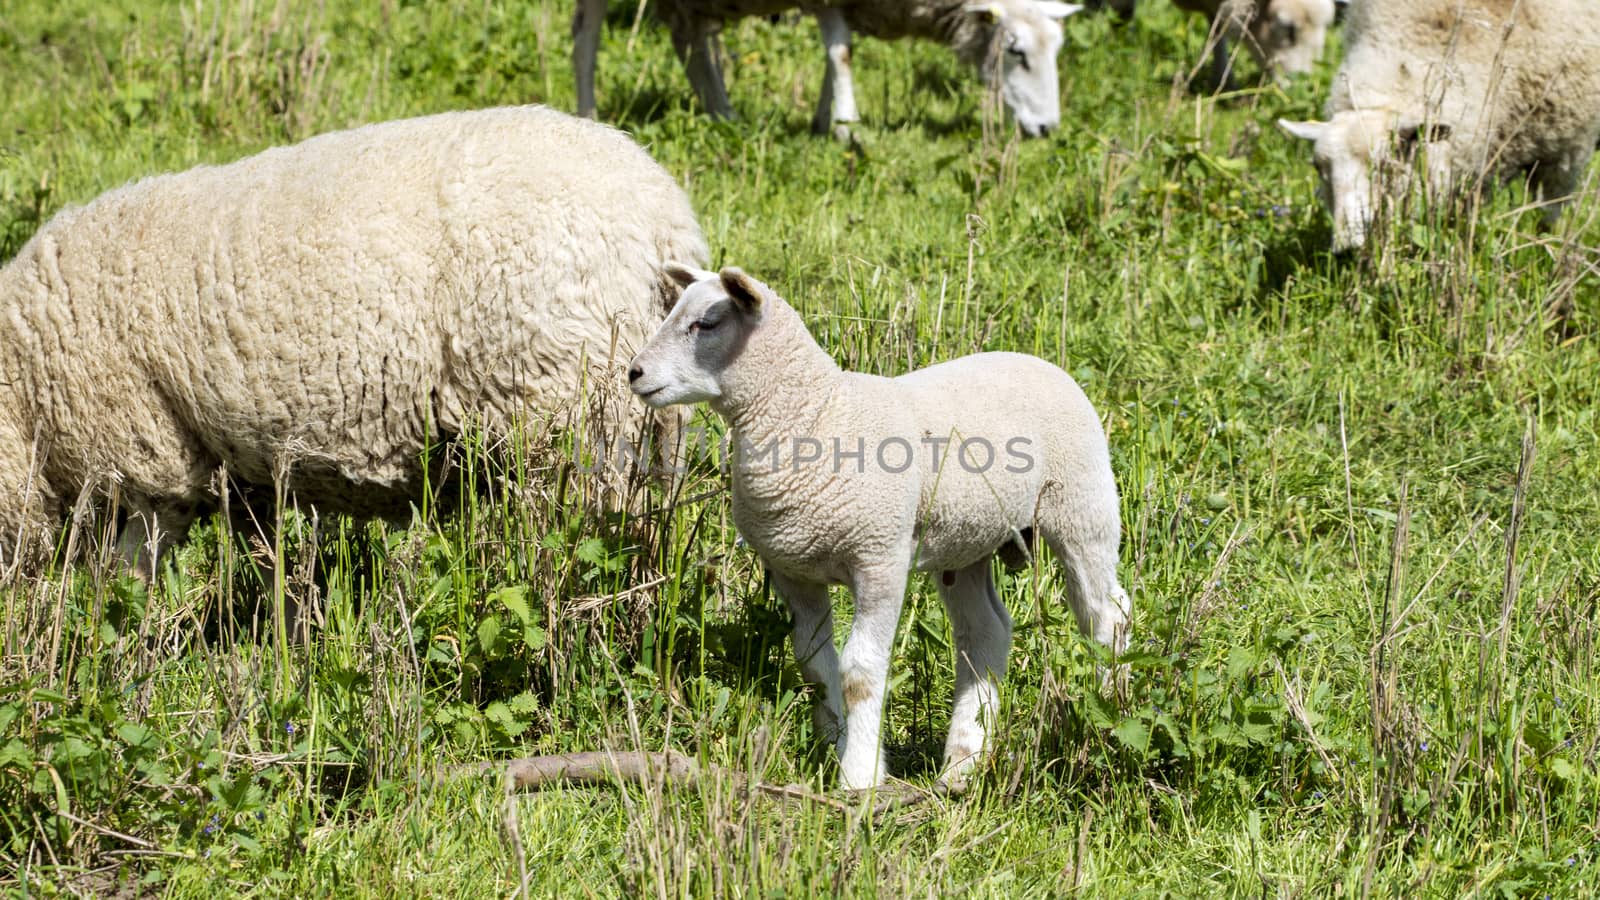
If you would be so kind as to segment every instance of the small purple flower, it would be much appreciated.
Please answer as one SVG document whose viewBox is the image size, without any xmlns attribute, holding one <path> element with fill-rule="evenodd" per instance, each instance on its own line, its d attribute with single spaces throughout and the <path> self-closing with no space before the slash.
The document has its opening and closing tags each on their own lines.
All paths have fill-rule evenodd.
<svg viewBox="0 0 1600 900">
<path fill-rule="evenodd" d="M 1565 864 L 1569 867 L 1575 866 L 1577 863 L 1576 856 L 1570 856 L 1565 860 Z"/>
<path fill-rule="evenodd" d="M 284 727 L 287 734 L 293 736 L 297 730 L 295 724 L 291 721 L 285 723 Z"/>
<path fill-rule="evenodd" d="M 1429 744 L 1426 740 L 1420 741 L 1419 747 L 1420 751 L 1424 753 L 1428 752 L 1429 748 Z"/>
<path fill-rule="evenodd" d="M 1324 795 L 1322 791 L 1318 790 L 1312 792 L 1312 798 L 1319 801 L 1323 799 Z"/>
<path fill-rule="evenodd" d="M 1564 703 L 1561 697 L 1557 696 L 1553 698 L 1555 706 L 1559 707 L 1563 707 Z"/>
</svg>

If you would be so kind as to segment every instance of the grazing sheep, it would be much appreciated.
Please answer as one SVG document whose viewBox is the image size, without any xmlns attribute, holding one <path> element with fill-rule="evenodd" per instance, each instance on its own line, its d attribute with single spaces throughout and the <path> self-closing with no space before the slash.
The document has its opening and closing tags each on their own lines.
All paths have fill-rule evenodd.
<svg viewBox="0 0 1600 900">
<path fill-rule="evenodd" d="M 1021 566 L 1036 532 L 1065 566 L 1068 600 L 1081 630 L 1119 653 L 1126 648 L 1130 600 L 1118 582 L 1119 506 L 1104 430 L 1088 400 L 1067 373 L 1037 357 L 985 352 L 892 378 L 845 372 L 818 346 L 795 311 L 767 287 L 733 267 L 716 274 L 681 268 L 668 269 L 688 289 L 627 372 L 633 391 L 652 407 L 708 402 L 731 426 L 733 522 L 772 573 L 773 583 L 793 614 L 795 651 L 806 678 L 825 692 L 814 712 L 820 733 L 838 735 L 842 785 L 853 790 L 880 784 L 886 773 L 879 736 L 890 652 L 910 569 L 940 573 L 938 590 L 951 618 L 957 653 L 957 684 L 942 778 L 957 786 L 986 749 L 1011 642 L 1012 623 L 991 579 L 991 557 Z M 835 653 L 828 587 L 846 584 L 855 597 L 855 617 L 841 658 Z"/>
<path fill-rule="evenodd" d="M 939 41 L 979 69 L 986 83 L 998 83 L 1001 96 L 1026 135 L 1038 137 L 1058 127 L 1060 116 L 1056 57 L 1065 39 L 1058 21 L 1083 7 L 1053 0 L 908 0 L 829 0 L 825 3 L 809 3 L 798 0 L 659 0 L 650 7 L 669 28 L 692 85 L 707 112 L 716 119 L 734 117 L 718 64 L 714 38 L 724 21 L 747 16 L 765 16 L 800 7 L 816 17 L 826 50 L 827 70 L 812 129 L 825 134 L 833 125 L 858 121 L 851 70 L 851 35 L 853 30 L 884 39 L 915 37 Z M 579 115 L 592 116 L 595 109 L 594 70 L 606 0 L 579 0 L 573 23 L 574 53 Z"/>
<path fill-rule="evenodd" d="M 1346 56 L 1335 78 L 1326 122 L 1278 122 L 1290 134 L 1312 142 L 1324 200 L 1332 209 L 1334 250 L 1341 251 L 1362 247 L 1380 206 L 1408 191 L 1411 165 L 1420 153 L 1429 189 L 1437 198 L 1477 188 L 1484 178 L 1530 172 L 1552 222 L 1578 188 L 1600 133 L 1600 3 L 1588 0 L 1358 0 L 1351 5 L 1346 28 Z"/>
<path fill-rule="evenodd" d="M 129 518 L 119 543 L 125 559 L 149 575 L 163 546 L 216 499 L 210 483 L 220 466 L 237 482 L 271 485 L 281 472 L 300 501 L 334 512 L 377 513 L 402 510 L 419 488 L 425 448 L 475 425 L 500 433 L 517 421 L 544 422 L 572 407 L 581 387 L 626 397 L 606 357 L 640 346 L 679 292 L 661 272 L 666 259 L 706 259 L 707 249 L 683 190 L 620 131 L 537 106 L 435 115 L 332 133 L 224 165 L 143 179 L 55 215 L 0 272 L 0 565 L 32 567 L 80 493 L 116 493 Z M 630 411 L 611 424 L 621 429 L 645 424 Z"/>
<path fill-rule="evenodd" d="M 1206 14 L 1213 27 L 1212 76 L 1215 86 L 1222 87 L 1229 83 L 1230 67 L 1228 39 L 1240 40 L 1263 69 L 1271 73 L 1296 74 L 1310 73 L 1322 53 L 1328 32 L 1336 17 L 1335 0 L 1173 0 L 1175 6 L 1188 11 Z"/>
</svg>

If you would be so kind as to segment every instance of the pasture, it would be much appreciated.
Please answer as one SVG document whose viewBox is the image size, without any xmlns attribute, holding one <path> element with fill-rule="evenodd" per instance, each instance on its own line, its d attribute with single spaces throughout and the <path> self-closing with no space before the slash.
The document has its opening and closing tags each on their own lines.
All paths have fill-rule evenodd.
<svg viewBox="0 0 1600 900">
<path fill-rule="evenodd" d="M 1600 677 L 1594 665 L 1600 606 L 1600 176 L 1549 232 L 1516 186 L 1455 217 L 1431 209 L 1385 225 L 1362 257 L 1334 258 L 1307 149 L 1272 123 L 1320 114 L 1339 39 L 1311 78 L 1211 97 L 1182 83 L 1202 59 L 1205 22 L 1148 0 L 1130 25 L 1084 14 L 1066 22 L 1060 132 L 1025 142 L 951 53 L 936 45 L 858 40 L 854 71 L 863 119 L 849 143 L 808 134 L 823 62 L 812 22 L 748 20 L 725 32 L 735 123 L 700 116 L 665 32 L 616 2 L 599 51 L 599 116 L 628 130 L 687 187 L 718 265 L 740 265 L 785 296 L 844 367 L 890 375 L 979 349 L 1034 352 L 1073 373 L 1106 422 L 1123 509 L 1122 579 L 1134 603 L 1128 696 L 1100 695 L 1096 650 L 1076 635 L 1054 566 L 1000 576 L 1018 630 L 995 753 L 968 795 L 890 809 L 762 796 L 716 776 L 689 787 L 572 788 L 508 796 L 495 778 L 441 778 L 454 763 L 600 748 L 675 750 L 763 781 L 826 795 L 836 781 L 833 754 L 816 743 L 782 608 L 730 523 L 725 483 L 708 451 L 644 519 L 585 515 L 586 458 L 558 440 L 445 448 L 480 489 L 420 501 L 409 523 L 353 523 L 278 504 L 275 530 L 201 522 L 151 586 L 119 573 L 92 518 L 65 534 L 85 564 L 0 587 L 0 887 L 12 894 L 460 896 L 1586 896 L 1600 888 Z M 334 128 L 449 109 L 533 102 L 573 109 L 568 0 L 396 2 L 8 0 L 0 14 L 0 261 L 57 211 L 141 175 L 224 161 Z M 913 577 L 896 645 L 885 735 L 892 772 L 924 788 L 935 778 L 954 680 L 949 627 L 932 584 Z M 702 410 L 703 448 L 722 427 Z"/>
</svg>

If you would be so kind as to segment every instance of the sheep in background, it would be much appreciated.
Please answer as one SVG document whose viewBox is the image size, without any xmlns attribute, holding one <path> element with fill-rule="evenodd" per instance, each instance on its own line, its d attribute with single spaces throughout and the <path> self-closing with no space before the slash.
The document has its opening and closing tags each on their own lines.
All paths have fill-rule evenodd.
<svg viewBox="0 0 1600 900">
<path fill-rule="evenodd" d="M 991 558 L 1021 566 L 1037 533 L 1064 565 L 1068 600 L 1081 631 L 1120 653 L 1128 644 L 1129 598 L 1118 582 L 1119 504 L 1104 431 L 1094 409 L 1070 375 L 1038 357 L 984 352 L 892 378 L 843 371 L 812 337 L 796 312 L 772 291 L 734 267 L 716 273 L 670 268 L 687 291 L 627 372 L 633 391 L 653 408 L 706 402 L 730 424 L 733 517 L 740 534 L 764 561 L 794 618 L 795 654 L 807 679 L 824 692 L 814 711 L 820 733 L 837 734 L 842 783 L 849 790 L 875 786 L 886 776 L 880 733 L 888 667 L 909 569 L 936 573 L 955 636 L 958 681 L 941 779 L 956 788 L 987 748 L 1011 643 L 1013 625 L 992 581 Z M 830 584 L 846 584 L 855 596 L 855 619 L 841 657 L 834 652 Z"/>
<path fill-rule="evenodd" d="M 1420 155 L 1430 191 L 1437 198 L 1476 188 L 1484 178 L 1529 172 L 1551 222 L 1578 189 L 1600 134 L 1600 3 L 1588 0 L 1354 0 L 1347 18 L 1345 58 L 1335 77 L 1326 122 L 1278 122 L 1288 133 L 1312 142 L 1324 201 L 1332 208 L 1334 249 L 1341 252 L 1363 246 L 1381 205 L 1408 191 L 1411 167 Z"/>
<path fill-rule="evenodd" d="M 1228 40 L 1240 40 L 1264 71 L 1275 74 L 1303 74 L 1311 72 L 1322 53 L 1328 32 L 1336 17 L 1335 0 L 1173 0 L 1175 6 L 1188 11 L 1204 13 L 1212 24 L 1212 77 L 1214 85 L 1220 88 L 1229 84 L 1231 63 Z"/>
<path fill-rule="evenodd" d="M 678 294 L 661 270 L 665 259 L 707 259 L 707 248 L 682 188 L 624 133 L 548 109 L 525 107 L 435 115 L 335 132 L 228 164 L 143 179 L 56 214 L 0 272 L 0 575 L 36 564 L 80 492 L 116 493 L 129 516 L 119 542 L 123 557 L 148 576 L 165 545 L 216 499 L 210 484 L 220 466 L 236 481 L 271 485 L 281 471 L 300 500 L 330 512 L 381 513 L 403 510 L 419 489 L 425 448 L 479 424 L 493 432 L 571 409 L 581 386 L 626 397 L 612 357 L 643 344 Z M 629 410 L 603 427 L 644 429 L 646 419 Z M 669 435 L 680 420 L 661 419 Z"/>
<path fill-rule="evenodd" d="M 826 52 L 827 70 L 813 123 L 813 131 L 826 134 L 833 126 L 859 121 L 851 71 L 851 33 L 858 32 L 884 39 L 915 37 L 939 41 L 954 50 L 961 59 L 978 68 L 986 83 L 994 84 L 1025 134 L 1038 137 L 1058 127 L 1060 119 L 1057 56 L 1064 39 L 1059 21 L 1083 7 L 1053 0 L 832 0 L 825 4 L 785 0 L 656 0 L 650 10 L 669 27 L 675 47 L 704 109 L 715 118 L 732 118 L 734 114 L 719 68 L 714 38 L 724 21 L 749 16 L 765 16 L 800 7 L 817 19 Z M 579 0 L 573 23 L 574 55 L 579 115 L 592 116 L 595 111 L 594 71 L 606 0 Z"/>
</svg>

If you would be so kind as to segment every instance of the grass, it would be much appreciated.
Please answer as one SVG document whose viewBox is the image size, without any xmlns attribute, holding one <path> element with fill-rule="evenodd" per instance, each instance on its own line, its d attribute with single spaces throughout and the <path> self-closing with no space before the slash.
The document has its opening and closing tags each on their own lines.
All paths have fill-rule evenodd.
<svg viewBox="0 0 1600 900">
<path fill-rule="evenodd" d="M 1021 143 L 950 54 L 936 46 L 861 40 L 855 58 L 864 121 L 851 145 L 806 134 L 821 67 L 810 24 L 745 22 L 729 31 L 731 91 L 743 121 L 713 124 L 697 114 L 664 34 L 618 4 L 601 47 L 601 116 L 629 130 L 688 187 L 718 262 L 742 265 L 789 297 L 843 365 L 888 374 L 981 349 L 1021 349 L 1060 363 L 1080 380 L 1106 421 L 1124 504 L 1123 579 L 1135 601 L 1132 692 L 1121 704 L 1098 695 L 1094 651 L 1077 637 L 1049 566 L 1002 582 L 1019 627 L 998 750 L 972 796 L 874 817 L 751 797 L 715 781 L 687 791 L 575 789 L 507 798 L 492 780 L 437 781 L 440 764 L 605 746 L 676 749 L 780 783 L 833 784 L 831 752 L 815 746 L 780 607 L 734 534 L 717 472 L 696 468 L 677 503 L 642 525 L 583 516 L 584 477 L 552 446 L 455 449 L 487 486 L 442 512 L 425 500 L 410 524 L 342 522 L 283 507 L 269 539 L 205 523 L 149 589 L 103 563 L 104 535 L 87 522 L 72 536 L 89 563 L 0 589 L 0 885 L 14 893 L 663 896 L 1585 895 L 1600 884 L 1600 683 L 1593 666 L 1600 597 L 1599 203 L 1592 192 L 1546 233 L 1515 186 L 1455 219 L 1429 214 L 1388 224 L 1368 257 L 1335 260 L 1306 152 L 1271 124 L 1317 114 L 1338 46 L 1312 79 L 1212 99 L 1181 86 L 1204 42 L 1203 22 L 1150 2 L 1127 28 L 1087 15 L 1070 21 L 1062 63 L 1064 128 L 1052 139 Z M 0 258 L 9 258 L 53 212 L 138 176 L 242 155 L 329 129 L 446 109 L 529 102 L 572 108 L 566 3 L 195 3 L 13 0 L 0 21 Z M 895 655 L 887 739 L 895 772 L 923 785 L 934 777 L 953 680 L 949 631 L 931 585 L 913 579 Z"/>
</svg>

